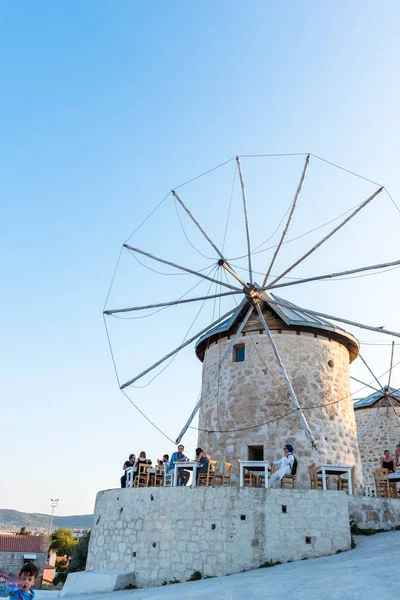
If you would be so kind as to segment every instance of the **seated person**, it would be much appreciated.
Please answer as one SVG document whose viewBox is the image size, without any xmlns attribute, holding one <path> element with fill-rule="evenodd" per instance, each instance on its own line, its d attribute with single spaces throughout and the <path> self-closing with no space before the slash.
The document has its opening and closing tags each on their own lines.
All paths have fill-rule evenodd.
<svg viewBox="0 0 400 600">
<path fill-rule="evenodd" d="M 291 471 L 294 461 L 293 450 L 293 446 L 290 444 L 286 444 L 283 449 L 284 455 L 280 460 L 272 462 L 277 468 L 274 473 L 270 476 L 269 481 L 269 487 L 273 487 L 274 483 L 279 479 L 280 480 L 286 475 L 291 475 Z"/>
<path fill-rule="evenodd" d="M 130 468 L 135 466 L 136 458 L 134 454 L 130 454 L 129 456 L 129 460 L 125 461 L 124 466 L 123 464 L 123 469 L 125 472 L 121 478 L 121 488 L 126 488 L 126 469 Z M 135 477 L 135 473 L 133 473 L 133 478 Z"/>
<path fill-rule="evenodd" d="M 179 444 L 177 452 L 174 452 L 171 457 L 169 464 L 169 473 L 173 472 L 174 470 L 175 463 L 180 462 L 185 462 L 189 459 L 183 454 L 184 448 L 183 444 Z M 187 485 L 190 476 L 190 472 L 183 469 L 184 468 L 178 468 L 178 480 L 177 485 Z"/>
<path fill-rule="evenodd" d="M 385 450 L 384 452 L 384 456 L 380 458 L 380 466 L 381 468 L 385 468 L 389 470 L 389 472 L 395 472 L 394 460 L 393 459 L 390 455 L 390 451 L 389 450 Z"/>
<path fill-rule="evenodd" d="M 146 453 L 145 451 L 141 451 L 139 455 L 139 457 L 136 461 L 136 465 L 135 466 L 139 467 L 140 464 L 144 464 L 151 465 L 152 463 L 152 461 L 151 460 L 146 458 Z"/>
<path fill-rule="evenodd" d="M 160 467 L 166 464 L 169 464 L 169 456 L 168 454 L 164 454 L 161 460 L 158 459 L 157 462 L 158 466 L 160 466 Z"/>
<path fill-rule="evenodd" d="M 199 447 L 200 448 L 197 448 L 195 452 L 196 452 L 195 461 L 200 463 L 200 467 L 197 470 L 197 481 L 200 473 L 207 473 L 208 471 L 208 467 L 209 463 L 210 455 L 206 453 Z"/>
</svg>

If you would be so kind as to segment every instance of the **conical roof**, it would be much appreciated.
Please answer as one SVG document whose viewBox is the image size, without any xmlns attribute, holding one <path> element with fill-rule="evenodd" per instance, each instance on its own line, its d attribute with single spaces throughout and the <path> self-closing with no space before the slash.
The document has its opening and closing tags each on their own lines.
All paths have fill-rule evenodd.
<svg viewBox="0 0 400 600">
<path fill-rule="evenodd" d="M 326 319 L 313 315 L 307 314 L 294 304 L 278 296 L 264 292 L 263 297 L 263 303 L 264 307 L 272 311 L 278 318 L 282 322 L 286 325 L 286 329 L 292 329 L 300 331 L 310 331 L 338 341 L 347 347 L 349 351 L 351 363 L 357 356 L 359 351 L 359 345 L 357 339 L 347 332 Z M 212 342 L 215 337 L 225 337 L 233 332 L 235 325 L 241 321 L 243 316 L 249 305 L 248 301 L 245 298 L 238 306 L 234 313 L 227 319 L 211 329 L 200 337 L 196 345 L 196 353 L 199 359 L 203 360 L 206 347 Z M 273 302 L 280 302 L 279 306 Z"/>
<path fill-rule="evenodd" d="M 354 409 L 358 409 L 367 407 L 372 406 L 381 400 L 389 394 L 391 399 L 398 402 L 400 405 L 400 391 L 386 385 L 380 390 L 375 392 L 364 398 L 358 399 L 354 399 L 354 403 L 353 405 Z"/>
</svg>

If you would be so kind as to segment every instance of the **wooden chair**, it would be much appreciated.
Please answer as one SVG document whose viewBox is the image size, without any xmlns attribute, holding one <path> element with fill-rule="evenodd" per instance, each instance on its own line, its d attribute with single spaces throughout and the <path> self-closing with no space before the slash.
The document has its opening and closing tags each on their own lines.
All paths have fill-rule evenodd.
<svg viewBox="0 0 400 600">
<path fill-rule="evenodd" d="M 243 486 L 246 487 L 255 487 L 258 485 L 259 477 L 258 477 L 253 473 L 249 471 L 244 471 L 243 474 Z M 238 483 L 240 486 L 240 463 L 240 459 L 238 459 Z"/>
<path fill-rule="evenodd" d="M 205 486 L 210 486 L 215 485 L 216 470 L 218 465 L 218 462 L 210 459 L 208 464 L 208 468 L 207 473 L 199 473 L 198 478 L 197 485 L 200 486 L 204 485 Z"/>
<path fill-rule="evenodd" d="M 388 469 L 383 468 L 379 468 L 374 471 L 373 475 L 375 482 L 377 497 L 381 497 L 388 498 L 390 497 L 390 489 L 388 475 Z"/>
<path fill-rule="evenodd" d="M 232 463 L 224 462 L 223 465 L 223 469 L 222 474 L 216 474 L 215 477 L 216 482 L 219 481 L 222 486 L 227 485 L 231 486 L 231 481 L 233 468 L 233 464 Z"/>
<path fill-rule="evenodd" d="M 157 465 L 156 468 L 156 472 L 154 475 L 154 486 L 157 487 L 164 487 L 164 465 Z"/>
<path fill-rule="evenodd" d="M 311 489 L 320 490 L 324 489 L 323 488 L 323 482 L 322 477 L 321 475 L 317 475 L 316 468 L 316 464 L 312 463 L 308 468 L 310 480 L 310 483 Z M 329 477 L 326 477 L 326 486 L 328 490 L 330 489 L 329 482 Z"/>
<path fill-rule="evenodd" d="M 134 487 L 147 487 L 149 486 L 150 478 L 150 471 L 151 465 L 149 464 L 139 464 L 138 471 L 136 475 L 134 483 Z"/>
<path fill-rule="evenodd" d="M 282 479 L 281 480 L 281 488 L 292 489 L 297 489 L 297 475 L 284 475 Z"/>
<path fill-rule="evenodd" d="M 339 477 L 337 483 L 337 489 L 339 490 L 346 491 L 348 494 L 348 486 L 349 482 L 347 477 Z M 352 493 L 354 496 L 355 492 L 355 467 L 354 465 L 351 469 L 352 489 Z"/>
</svg>

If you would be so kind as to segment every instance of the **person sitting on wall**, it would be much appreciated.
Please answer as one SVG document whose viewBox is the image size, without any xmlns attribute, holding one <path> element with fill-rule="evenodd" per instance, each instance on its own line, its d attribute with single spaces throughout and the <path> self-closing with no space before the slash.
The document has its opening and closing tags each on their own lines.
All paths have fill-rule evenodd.
<svg viewBox="0 0 400 600">
<path fill-rule="evenodd" d="M 200 463 L 200 467 L 197 470 L 197 480 L 198 480 L 200 473 L 206 473 L 208 472 L 208 468 L 210 456 L 207 452 L 206 454 L 200 447 L 195 450 L 196 455 L 195 457 L 195 461 Z"/>
<path fill-rule="evenodd" d="M 131 467 L 135 467 L 136 458 L 134 454 L 130 454 L 128 460 L 124 463 L 123 467 L 124 473 L 122 477 L 121 478 L 121 488 L 126 488 L 126 470 Z M 135 476 L 135 473 L 133 473 L 133 480 Z"/>
<path fill-rule="evenodd" d="M 284 455 L 280 460 L 271 462 L 277 467 L 274 472 L 269 479 L 269 487 L 273 487 L 274 483 L 279 479 L 280 480 L 286 475 L 291 475 L 292 471 L 292 467 L 294 463 L 293 448 L 292 444 L 286 444 L 283 449 Z"/>
<path fill-rule="evenodd" d="M 390 451 L 389 450 L 385 450 L 384 452 L 384 456 L 380 458 L 380 466 L 381 468 L 385 468 L 389 470 L 389 472 L 395 472 L 394 460 L 393 459 L 390 455 Z"/>
<path fill-rule="evenodd" d="M 183 454 L 184 449 L 184 445 L 180 444 L 177 451 L 172 454 L 169 464 L 169 473 L 173 473 L 175 464 L 177 462 L 185 462 L 189 459 Z M 178 468 L 178 485 L 187 485 L 190 476 L 190 472 L 183 469 L 184 468 Z"/>
</svg>

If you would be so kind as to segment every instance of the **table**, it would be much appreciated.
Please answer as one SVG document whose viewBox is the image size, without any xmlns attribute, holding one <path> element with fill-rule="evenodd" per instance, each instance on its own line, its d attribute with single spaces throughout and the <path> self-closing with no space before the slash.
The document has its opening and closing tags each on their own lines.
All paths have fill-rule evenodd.
<svg viewBox="0 0 400 600">
<path fill-rule="evenodd" d="M 400 482 L 400 470 L 399 472 L 393 473 L 389 473 L 388 476 L 389 481 L 398 482 Z"/>
<path fill-rule="evenodd" d="M 323 490 L 327 490 L 326 481 L 326 474 L 335 475 L 340 475 L 347 474 L 348 480 L 348 494 L 353 496 L 352 467 L 347 465 L 341 465 L 323 464 L 316 468 L 317 474 L 322 474 L 322 480 Z"/>
<path fill-rule="evenodd" d="M 192 488 L 196 486 L 197 473 L 197 469 L 201 466 L 199 462 L 194 461 L 192 462 L 186 462 L 183 461 L 179 462 L 175 462 L 174 467 L 173 486 L 177 486 L 178 480 L 178 468 L 188 469 L 192 469 L 193 471 L 192 483 L 191 486 Z"/>
<path fill-rule="evenodd" d="M 131 488 L 133 487 L 134 479 L 133 474 L 137 472 L 137 467 L 129 467 L 125 470 L 126 478 L 126 488 Z"/>
<path fill-rule="evenodd" d="M 251 470 L 251 468 L 256 469 L 254 468 L 260 467 L 264 470 L 265 474 L 265 488 L 268 488 L 268 471 L 271 464 L 267 461 L 259 461 L 251 460 L 243 461 L 239 460 L 239 486 L 244 487 L 244 468 Z"/>
</svg>

